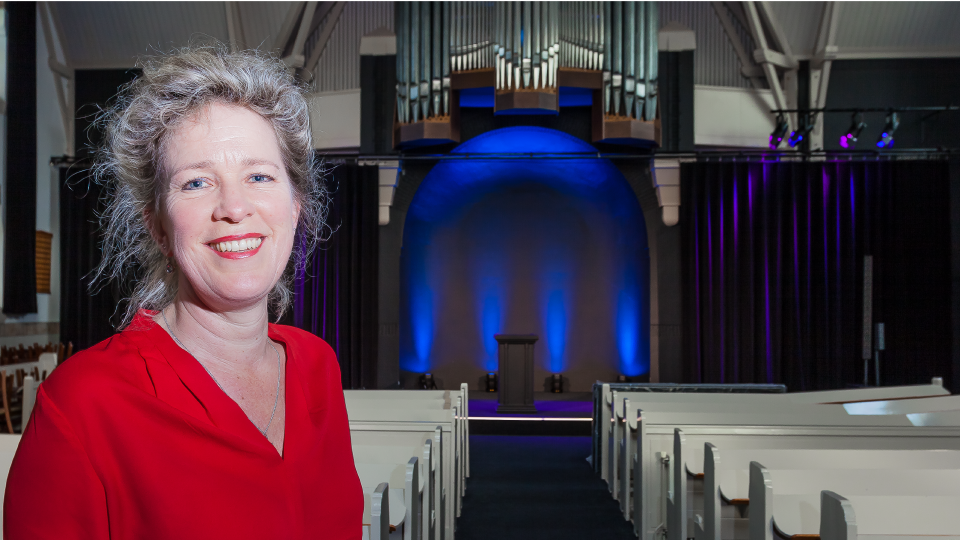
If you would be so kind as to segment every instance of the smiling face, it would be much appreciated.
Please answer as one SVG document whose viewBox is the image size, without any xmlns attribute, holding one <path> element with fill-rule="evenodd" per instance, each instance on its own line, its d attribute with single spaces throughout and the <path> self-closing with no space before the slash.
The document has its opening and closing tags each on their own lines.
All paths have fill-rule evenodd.
<svg viewBox="0 0 960 540">
<path fill-rule="evenodd" d="M 145 210 L 145 217 L 152 234 L 166 256 L 174 258 L 179 269 L 179 295 L 192 294 L 210 310 L 223 311 L 242 309 L 264 301 L 283 273 L 291 254 L 298 213 L 293 187 L 284 166 L 274 129 L 268 121 L 248 109 L 214 102 L 186 120 L 170 133 L 164 147 L 164 169 L 169 182 L 161 186 L 158 214 Z"/>
</svg>

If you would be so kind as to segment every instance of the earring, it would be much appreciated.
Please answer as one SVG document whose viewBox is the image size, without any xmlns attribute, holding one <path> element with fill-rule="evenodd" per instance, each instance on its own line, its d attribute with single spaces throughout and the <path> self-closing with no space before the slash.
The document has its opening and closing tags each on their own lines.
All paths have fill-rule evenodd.
<svg viewBox="0 0 960 540">
<path fill-rule="evenodd" d="M 165 270 L 168 274 L 173 272 L 173 266 L 172 266 L 169 258 L 168 257 Z"/>
</svg>

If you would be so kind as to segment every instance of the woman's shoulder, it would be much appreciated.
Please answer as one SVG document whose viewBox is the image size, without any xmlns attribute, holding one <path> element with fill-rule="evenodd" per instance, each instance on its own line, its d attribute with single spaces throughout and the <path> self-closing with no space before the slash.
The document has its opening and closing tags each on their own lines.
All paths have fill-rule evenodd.
<svg viewBox="0 0 960 540">
<path fill-rule="evenodd" d="M 133 385 L 139 387 L 149 384 L 149 379 L 140 350 L 142 345 L 127 330 L 114 335 L 66 359 L 52 371 L 42 384 L 46 394 L 56 401 L 69 403 L 89 401 L 92 395 L 109 395 L 120 387 Z"/>
<path fill-rule="evenodd" d="M 288 355 L 306 379 L 316 384 L 326 382 L 339 388 L 341 384 L 339 363 L 335 352 L 329 344 L 319 337 L 311 333 L 295 327 L 275 324 L 270 324 L 271 338 L 278 339 L 285 343 Z"/>
</svg>

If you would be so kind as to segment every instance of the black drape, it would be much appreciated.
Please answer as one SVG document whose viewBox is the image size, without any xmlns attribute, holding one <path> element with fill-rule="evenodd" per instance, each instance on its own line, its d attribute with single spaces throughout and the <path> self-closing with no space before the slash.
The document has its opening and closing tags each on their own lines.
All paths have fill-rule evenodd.
<svg viewBox="0 0 960 540">
<path fill-rule="evenodd" d="M 35 2 L 12 2 L 7 5 L 7 98 L 6 157 L 6 211 L 4 255 L 3 312 L 7 314 L 37 313 L 35 257 L 37 168 L 36 61 L 36 16 L 37 6 Z"/>
<path fill-rule="evenodd" d="M 327 222 L 334 231 L 327 242 L 322 243 L 314 253 L 304 276 L 297 277 L 295 289 L 294 324 L 324 339 L 338 355 L 343 388 L 376 388 L 378 267 L 378 167 L 342 164 L 334 167 L 326 182 L 332 197 Z"/>
<path fill-rule="evenodd" d="M 62 342 L 73 342 L 76 351 L 87 348 L 112 335 L 125 307 L 120 301 L 119 286 L 114 284 L 95 294 L 91 294 L 88 288 L 91 273 L 101 261 L 100 241 L 101 234 L 96 213 L 102 209 L 100 185 L 89 180 L 89 170 L 60 168 L 60 209 L 60 338 Z"/>
<path fill-rule="evenodd" d="M 801 162 L 695 163 L 682 165 L 681 215 L 683 260 L 684 379 L 690 382 L 785 383 L 791 391 L 837 388 L 863 382 L 862 350 L 864 255 L 873 255 L 873 321 L 885 323 L 886 349 L 881 356 L 881 385 L 928 383 L 933 375 L 952 381 L 950 290 L 949 168 L 946 161 Z"/>
</svg>

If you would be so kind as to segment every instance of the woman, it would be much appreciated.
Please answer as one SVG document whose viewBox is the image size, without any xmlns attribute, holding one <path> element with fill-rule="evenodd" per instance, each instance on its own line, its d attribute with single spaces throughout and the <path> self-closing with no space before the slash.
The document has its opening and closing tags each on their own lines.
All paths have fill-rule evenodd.
<svg viewBox="0 0 960 540">
<path fill-rule="evenodd" d="M 361 538 L 363 498 L 353 459 L 338 365 L 331 349 L 319 338 L 294 328 L 268 324 L 271 305 L 279 313 L 289 305 L 291 275 L 315 243 L 324 220 L 324 195 L 311 160 L 312 143 L 307 102 L 280 62 L 250 53 L 230 54 L 218 49 L 192 49 L 149 62 L 108 118 L 105 146 L 95 171 L 114 187 L 103 222 L 105 236 L 99 277 L 116 278 L 135 261 L 144 271 L 133 292 L 124 331 L 64 362 L 40 387 L 32 418 L 27 425 L 9 475 L 4 504 L 4 538 L 203 538 Z"/>
</svg>

